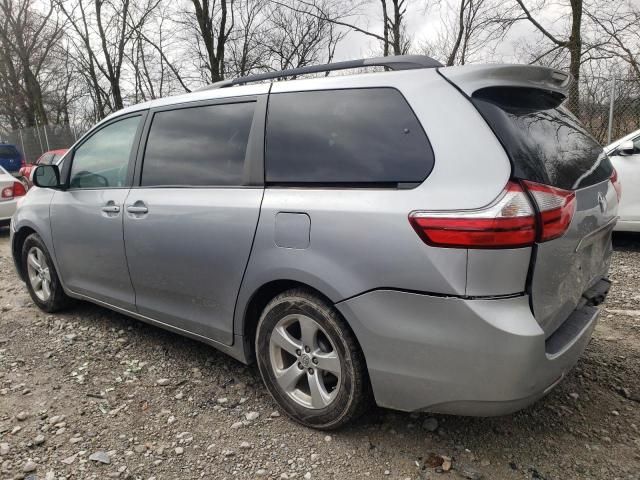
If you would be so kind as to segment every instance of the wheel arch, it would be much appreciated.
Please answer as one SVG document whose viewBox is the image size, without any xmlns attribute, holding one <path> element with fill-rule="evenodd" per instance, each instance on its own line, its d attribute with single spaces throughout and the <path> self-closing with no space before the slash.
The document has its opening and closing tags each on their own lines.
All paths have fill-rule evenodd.
<svg viewBox="0 0 640 480">
<path fill-rule="evenodd" d="M 262 312 L 268 303 L 278 295 L 288 290 L 296 288 L 302 288 L 313 293 L 321 298 L 331 305 L 336 304 L 330 297 L 314 286 L 298 280 L 288 279 L 278 279 L 264 283 L 255 290 L 249 298 L 241 315 L 239 328 L 240 334 L 244 340 L 246 361 L 250 364 L 255 362 L 255 337 L 259 320 Z M 336 311 L 343 320 L 353 335 L 358 345 L 362 350 L 357 337 L 354 331 L 340 311 L 337 308 Z"/>
<path fill-rule="evenodd" d="M 14 262 L 16 269 L 22 281 L 26 282 L 26 273 L 24 270 L 21 259 L 22 257 L 22 248 L 26 239 L 31 235 L 39 233 L 32 227 L 27 225 L 20 228 L 13 234 L 12 244 L 11 245 Z"/>
</svg>

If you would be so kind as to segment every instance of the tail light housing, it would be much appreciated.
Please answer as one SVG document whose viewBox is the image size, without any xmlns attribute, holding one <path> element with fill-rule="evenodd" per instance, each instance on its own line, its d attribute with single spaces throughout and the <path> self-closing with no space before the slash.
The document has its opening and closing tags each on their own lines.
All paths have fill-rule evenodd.
<svg viewBox="0 0 640 480">
<path fill-rule="evenodd" d="M 433 246 L 453 248 L 490 249 L 501 248 L 515 248 L 533 245 L 535 241 L 542 242 L 557 238 L 565 233 L 571 222 L 575 209 L 575 196 L 574 192 L 526 181 L 521 183 L 510 181 L 496 201 L 487 207 L 476 210 L 450 211 L 445 212 L 419 211 L 410 213 L 409 220 L 414 229 L 424 242 Z M 535 202 L 537 209 L 532 205 L 531 200 Z"/>
<path fill-rule="evenodd" d="M 613 185 L 614 189 L 615 189 L 618 201 L 620 201 L 622 193 L 622 187 L 618 177 L 617 171 L 614 168 L 610 178 L 610 180 Z"/>
<path fill-rule="evenodd" d="M 24 186 L 21 182 L 17 181 L 11 186 L 3 188 L 0 192 L 0 197 L 4 200 L 9 200 L 18 197 L 26 195 L 26 190 Z"/>
<path fill-rule="evenodd" d="M 562 236 L 568 228 L 575 212 L 575 192 L 557 188 L 529 181 L 522 182 L 533 198 L 537 205 L 540 216 L 540 229 L 539 241 L 542 242 L 548 241 Z"/>
</svg>

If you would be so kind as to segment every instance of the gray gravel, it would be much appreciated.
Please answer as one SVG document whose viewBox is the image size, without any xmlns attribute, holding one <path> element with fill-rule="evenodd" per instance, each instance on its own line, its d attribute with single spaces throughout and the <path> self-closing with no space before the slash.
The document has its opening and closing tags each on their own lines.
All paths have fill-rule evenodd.
<svg viewBox="0 0 640 480">
<path fill-rule="evenodd" d="M 403 413 L 374 409 L 355 425 L 329 434 L 304 428 L 279 415 L 253 367 L 246 367 L 206 346 L 90 304 L 80 303 L 63 314 L 47 315 L 36 309 L 15 273 L 9 253 L 7 229 L 0 229 L 0 478 L 77 479 L 131 478 L 140 479 L 331 479 L 354 478 L 415 479 L 640 479 L 640 236 L 618 237 L 612 272 L 614 286 L 594 338 L 577 367 L 549 396 L 522 412 L 510 416 L 486 419 Z"/>
</svg>

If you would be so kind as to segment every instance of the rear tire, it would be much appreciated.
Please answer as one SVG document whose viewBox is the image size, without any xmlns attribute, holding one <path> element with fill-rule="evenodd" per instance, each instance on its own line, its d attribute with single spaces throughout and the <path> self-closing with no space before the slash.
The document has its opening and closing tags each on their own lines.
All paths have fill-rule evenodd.
<svg viewBox="0 0 640 480">
<path fill-rule="evenodd" d="M 26 277 L 26 284 L 30 295 L 35 304 L 42 310 L 49 313 L 55 312 L 67 307 L 71 303 L 71 299 L 65 293 L 52 260 L 44 243 L 40 237 L 35 233 L 28 236 L 23 245 L 21 255 L 22 263 L 22 267 Z"/>
<path fill-rule="evenodd" d="M 351 331 L 333 306 L 317 295 L 304 289 L 292 289 L 277 296 L 265 307 L 258 324 L 255 344 L 258 367 L 267 389 L 286 415 L 305 426 L 323 430 L 336 429 L 354 420 L 366 410 L 371 399 L 369 382 L 364 356 Z"/>
</svg>

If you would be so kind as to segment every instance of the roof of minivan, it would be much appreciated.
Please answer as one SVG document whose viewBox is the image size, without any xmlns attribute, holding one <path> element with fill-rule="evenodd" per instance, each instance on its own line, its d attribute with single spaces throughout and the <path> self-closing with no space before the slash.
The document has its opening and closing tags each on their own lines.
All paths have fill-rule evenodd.
<svg viewBox="0 0 640 480">
<path fill-rule="evenodd" d="M 391 86 L 394 79 L 401 75 L 413 75 L 417 72 L 432 72 L 437 71 L 454 83 L 469 95 L 479 88 L 492 85 L 511 86 L 526 86 L 553 90 L 565 94 L 572 79 L 568 73 L 546 67 L 527 65 L 499 64 L 486 64 L 431 68 L 419 68 L 337 75 L 308 78 L 298 78 L 291 80 L 256 83 L 218 88 L 212 88 L 161 98 L 130 106 L 109 115 L 106 119 L 137 111 L 182 103 L 245 96 L 250 96 L 277 92 L 334 88 L 340 88 L 344 82 L 344 87 L 351 88 L 355 86 L 373 86 L 377 83 L 381 86 Z"/>
</svg>

